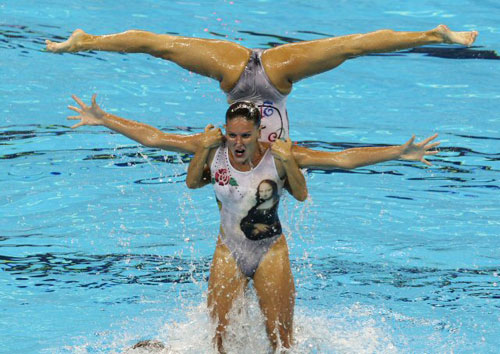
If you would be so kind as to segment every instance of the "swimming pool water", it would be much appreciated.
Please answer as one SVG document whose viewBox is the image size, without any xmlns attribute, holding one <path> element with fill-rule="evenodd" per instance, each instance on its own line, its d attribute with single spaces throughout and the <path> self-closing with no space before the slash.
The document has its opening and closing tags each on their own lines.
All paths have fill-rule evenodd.
<svg viewBox="0 0 500 354">
<path fill-rule="evenodd" d="M 401 144 L 415 133 L 420 139 L 438 132 L 442 143 L 440 154 L 430 159 L 434 166 L 395 161 L 350 171 L 308 171 L 309 200 L 301 205 L 288 198 L 282 211 L 297 288 L 296 329 L 297 353 L 497 353 L 499 345 L 500 212 L 498 207 L 499 133 L 498 35 L 499 5 L 492 1 L 420 2 L 349 1 L 297 1 L 121 2 L 89 1 L 82 3 L 20 0 L 0 3 L 0 330 L 0 353 L 84 353 L 123 352 L 140 339 L 157 338 L 169 344 L 171 352 L 202 353 L 210 351 L 211 328 L 204 309 L 206 281 L 218 227 L 218 214 L 210 188 L 192 191 L 184 186 L 187 156 L 141 147 L 130 140 L 97 127 L 85 127 L 72 131 L 66 118 L 73 93 L 88 101 L 94 91 L 106 110 L 174 132 L 199 132 L 208 122 L 220 124 L 227 104 L 216 82 L 185 71 L 168 62 L 142 55 L 92 52 L 58 55 L 43 52 L 44 39 L 63 40 L 77 27 L 98 35 L 136 28 L 157 32 L 235 40 L 250 48 L 388 28 L 399 30 L 426 30 L 442 22 L 457 30 L 480 30 L 480 35 L 474 47 L 433 46 L 404 52 L 352 59 L 334 71 L 297 83 L 288 101 L 292 138 L 304 146 L 333 151 L 365 145 Z M 236 318 L 231 351 L 241 353 L 266 352 L 266 339 L 254 295 L 250 289 L 242 312 Z"/>
</svg>

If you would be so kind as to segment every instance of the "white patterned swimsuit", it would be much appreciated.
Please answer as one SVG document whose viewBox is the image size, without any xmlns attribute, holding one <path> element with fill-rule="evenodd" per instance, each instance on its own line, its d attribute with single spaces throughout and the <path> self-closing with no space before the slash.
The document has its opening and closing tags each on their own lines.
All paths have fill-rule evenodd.
<svg viewBox="0 0 500 354">
<path fill-rule="evenodd" d="M 268 148 L 258 165 L 250 171 L 245 172 L 236 170 L 230 163 L 227 146 L 218 147 L 210 168 L 212 181 L 217 199 L 220 203 L 221 233 L 221 240 L 229 249 L 243 274 L 248 277 L 253 277 L 263 257 L 272 245 L 280 236 L 282 232 L 277 212 L 279 200 L 281 195 L 284 181 L 279 178 L 274 159 Z M 265 205 L 263 200 L 259 198 L 259 190 L 268 188 L 273 191 L 272 201 L 273 205 L 267 209 L 258 206 Z M 256 227 L 260 224 L 260 230 Z"/>
<path fill-rule="evenodd" d="M 228 101 L 231 103 L 241 100 L 246 100 L 255 103 L 260 109 L 262 118 L 261 123 L 261 135 L 260 140 L 266 142 L 273 142 L 279 138 L 289 138 L 289 125 L 288 116 L 286 108 L 286 100 L 287 96 L 279 92 L 270 81 L 262 65 L 261 61 L 262 49 L 254 49 L 244 70 L 235 86 L 227 95 Z"/>
</svg>

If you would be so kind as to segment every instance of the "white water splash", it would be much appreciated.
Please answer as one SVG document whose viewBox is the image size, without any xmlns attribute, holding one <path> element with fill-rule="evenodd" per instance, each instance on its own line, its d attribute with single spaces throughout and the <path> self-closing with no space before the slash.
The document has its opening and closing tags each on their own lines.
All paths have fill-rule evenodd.
<svg viewBox="0 0 500 354">
<path fill-rule="evenodd" d="M 376 352 L 393 353 L 397 351 L 390 334 L 391 330 L 384 325 L 378 318 L 378 314 L 371 308 L 360 305 L 354 305 L 348 308 L 341 308 L 319 314 L 311 314 L 310 310 L 300 308 L 296 310 L 294 334 L 295 342 L 294 347 L 286 352 L 290 354 L 323 353 L 372 353 Z M 209 319 L 205 303 L 185 309 L 185 320 L 167 323 L 163 325 L 154 339 L 166 344 L 164 349 L 131 348 L 124 350 L 125 354 L 163 353 L 176 354 L 215 353 L 212 343 L 212 338 L 215 328 Z M 270 345 L 265 330 L 263 317 L 260 311 L 255 293 L 251 288 L 246 296 L 240 299 L 231 312 L 231 323 L 227 330 L 225 348 L 228 354 L 237 354 L 272 353 Z"/>
</svg>

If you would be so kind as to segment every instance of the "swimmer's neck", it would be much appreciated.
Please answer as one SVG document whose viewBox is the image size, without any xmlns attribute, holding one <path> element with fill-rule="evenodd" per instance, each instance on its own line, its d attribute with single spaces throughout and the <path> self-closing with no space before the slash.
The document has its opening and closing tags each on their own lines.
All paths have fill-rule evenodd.
<svg viewBox="0 0 500 354">
<path fill-rule="evenodd" d="M 237 162 L 231 152 L 229 150 L 230 162 L 231 164 L 236 170 L 244 172 L 250 171 L 254 169 L 259 164 L 268 148 L 269 148 L 269 144 L 267 143 L 258 142 L 256 148 L 251 157 L 246 160 L 242 162 Z"/>
</svg>

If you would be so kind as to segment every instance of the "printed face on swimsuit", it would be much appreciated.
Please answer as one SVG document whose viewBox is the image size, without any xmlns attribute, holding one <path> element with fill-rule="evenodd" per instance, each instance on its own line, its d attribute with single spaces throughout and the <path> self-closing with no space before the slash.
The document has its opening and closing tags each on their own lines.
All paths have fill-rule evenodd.
<svg viewBox="0 0 500 354">
<path fill-rule="evenodd" d="M 242 117 L 238 117 L 228 121 L 226 125 L 226 136 L 228 147 L 236 161 L 242 163 L 246 162 L 253 154 L 257 145 L 260 132 L 259 128 L 255 126 L 253 122 L 249 121 Z"/>
<path fill-rule="evenodd" d="M 273 189 L 271 185 L 268 183 L 265 182 L 260 184 L 258 190 L 260 199 L 266 201 L 272 198 L 273 193 Z"/>
</svg>

